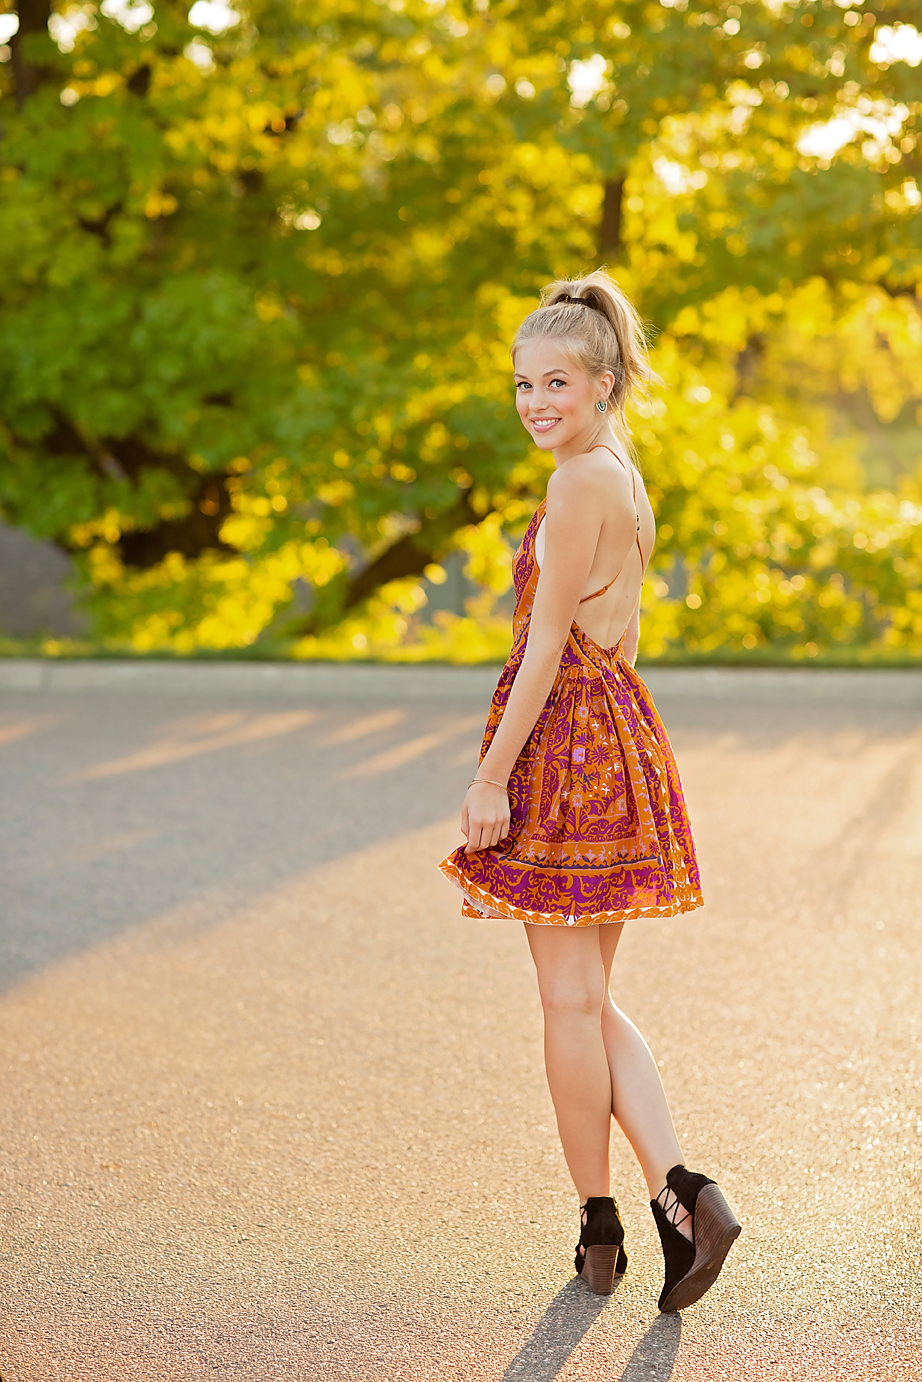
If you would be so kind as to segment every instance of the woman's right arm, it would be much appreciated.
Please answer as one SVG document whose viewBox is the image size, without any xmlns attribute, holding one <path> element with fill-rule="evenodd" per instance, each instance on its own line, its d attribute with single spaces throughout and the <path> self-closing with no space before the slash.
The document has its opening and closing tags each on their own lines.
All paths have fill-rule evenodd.
<svg viewBox="0 0 922 1382">
<path fill-rule="evenodd" d="M 530 736 L 552 689 L 566 641 L 589 575 L 600 532 L 602 507 L 596 477 L 571 463 L 550 478 L 545 521 L 545 552 L 530 621 L 526 649 L 499 725 L 476 776 L 487 781 L 470 787 L 462 812 L 462 830 L 467 837 L 466 853 L 492 846 L 506 836 L 509 826 L 509 804 L 505 786 L 522 748 Z"/>
</svg>

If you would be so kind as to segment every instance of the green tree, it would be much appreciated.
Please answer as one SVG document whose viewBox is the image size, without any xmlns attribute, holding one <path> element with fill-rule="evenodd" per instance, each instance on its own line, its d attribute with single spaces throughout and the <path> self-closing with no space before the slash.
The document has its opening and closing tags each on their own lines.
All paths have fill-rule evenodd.
<svg viewBox="0 0 922 1382">
<path fill-rule="evenodd" d="M 657 355 L 672 387 L 667 412 L 638 419 L 638 445 L 668 527 L 651 577 L 670 591 L 651 638 L 707 648 L 782 638 L 797 648 L 822 626 L 832 639 L 879 636 L 868 601 L 858 634 L 831 606 L 798 631 L 784 612 L 800 548 L 772 567 L 772 534 L 715 545 L 715 524 L 735 533 L 738 493 L 720 494 L 719 476 L 735 477 L 767 515 L 781 476 L 803 507 L 832 504 L 825 491 L 859 487 L 854 437 L 830 435 L 827 402 L 844 391 L 887 421 L 919 401 L 919 162 L 914 68 L 886 55 L 922 14 L 917 0 L 871 14 L 819 0 L 796 6 L 672 4 L 440 4 L 414 0 L 194 6 L 124 0 L 49 8 L 29 0 L 4 71 L 0 199 L 0 503 L 6 518 L 76 553 L 100 636 L 144 648 L 238 647 L 286 629 L 310 648 L 399 643 L 421 598 L 418 580 L 456 546 L 496 591 L 508 578 L 505 540 L 529 514 L 546 476 L 546 459 L 529 452 L 510 404 L 505 343 L 544 278 L 608 260 L 657 331 Z M 702 447 L 696 389 L 708 394 L 711 442 Z M 720 553 L 743 577 L 752 599 L 719 577 Z M 313 591 L 307 611 L 289 605 L 297 581 Z M 837 572 L 817 566 L 817 599 Z M 700 474 L 718 487 L 703 504 Z"/>
</svg>

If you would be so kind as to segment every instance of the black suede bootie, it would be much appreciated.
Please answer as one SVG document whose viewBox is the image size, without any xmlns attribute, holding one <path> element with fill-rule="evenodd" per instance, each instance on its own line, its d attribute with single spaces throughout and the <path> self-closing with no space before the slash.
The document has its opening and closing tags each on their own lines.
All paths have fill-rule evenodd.
<svg viewBox="0 0 922 1382">
<path fill-rule="evenodd" d="M 658 1197 L 650 1202 L 660 1236 L 665 1262 L 665 1283 L 659 1299 L 659 1309 L 664 1312 L 678 1311 L 692 1305 L 704 1295 L 717 1278 L 732 1244 L 741 1232 L 741 1227 L 716 1183 L 704 1175 L 690 1172 L 680 1164 L 668 1171 L 665 1187 Z M 690 1218 L 693 1241 L 689 1242 L 676 1225 Z"/>
<path fill-rule="evenodd" d="M 613 1288 L 614 1274 L 623 1274 L 627 1266 L 627 1256 L 623 1247 L 624 1231 L 614 1199 L 610 1197 L 590 1197 L 581 1208 L 581 1231 L 575 1259 L 575 1268 L 592 1291 L 601 1294 L 610 1294 Z"/>
</svg>

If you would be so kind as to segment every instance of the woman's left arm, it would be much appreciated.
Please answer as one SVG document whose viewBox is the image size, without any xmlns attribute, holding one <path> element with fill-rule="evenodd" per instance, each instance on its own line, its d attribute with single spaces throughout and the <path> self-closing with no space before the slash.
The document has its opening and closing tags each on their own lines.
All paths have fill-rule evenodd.
<svg viewBox="0 0 922 1382">
<path fill-rule="evenodd" d="M 569 468 L 554 473 L 549 482 L 545 526 L 545 552 L 530 620 L 526 650 L 498 728 L 476 776 L 489 782 L 470 787 L 462 813 L 462 830 L 467 837 L 466 853 L 496 845 L 508 832 L 510 814 L 505 786 L 523 746 L 532 732 L 552 688 L 575 614 L 589 575 L 600 532 L 602 507 L 592 478 Z"/>
</svg>

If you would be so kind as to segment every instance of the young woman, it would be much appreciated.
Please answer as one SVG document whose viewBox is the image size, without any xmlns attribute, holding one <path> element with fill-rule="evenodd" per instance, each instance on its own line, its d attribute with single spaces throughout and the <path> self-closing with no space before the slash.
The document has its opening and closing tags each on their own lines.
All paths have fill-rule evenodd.
<svg viewBox="0 0 922 1382">
<path fill-rule="evenodd" d="M 493 698 L 478 771 L 465 798 L 460 826 L 467 840 L 440 867 L 465 895 L 463 915 L 523 920 L 544 1008 L 546 1070 L 564 1153 L 581 1202 L 581 1231 L 574 1264 L 592 1290 L 606 1294 L 625 1267 L 624 1233 L 610 1189 L 609 1150 L 612 1116 L 618 1121 L 641 1164 L 664 1252 L 665 1278 L 659 1309 L 677 1311 L 697 1301 L 714 1282 L 740 1227 L 716 1183 L 685 1168 L 655 1062 L 638 1028 L 611 1002 L 610 972 L 625 920 L 685 913 L 703 904 L 693 841 L 672 749 L 648 691 L 635 671 L 641 584 L 656 536 L 653 513 L 626 443 L 625 405 L 636 388 L 652 377 L 638 316 L 614 281 L 602 269 L 576 281 L 553 282 L 515 336 L 512 350 L 519 417 L 538 448 L 553 451 L 556 469 L 514 561 L 516 603 L 513 650 Z"/>
</svg>

